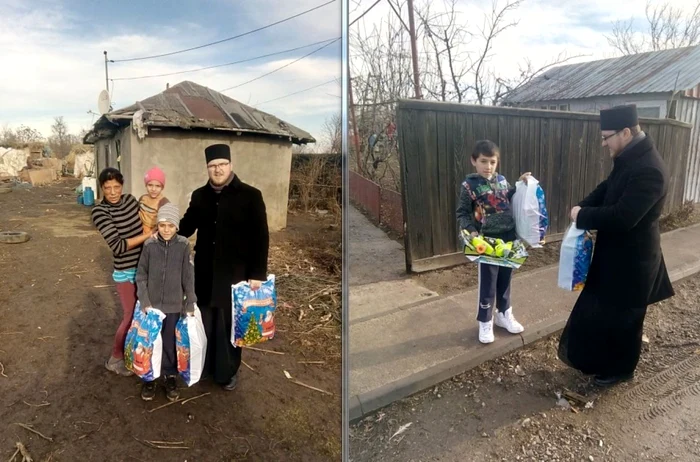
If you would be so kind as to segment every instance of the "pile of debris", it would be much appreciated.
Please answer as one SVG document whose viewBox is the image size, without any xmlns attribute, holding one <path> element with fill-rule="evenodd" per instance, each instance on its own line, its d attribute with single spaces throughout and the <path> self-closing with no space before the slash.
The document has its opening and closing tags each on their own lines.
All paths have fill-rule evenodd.
<svg viewBox="0 0 700 462">
<path fill-rule="evenodd" d="M 65 160 L 65 172 L 68 174 L 72 174 L 75 178 L 90 177 L 95 176 L 95 157 L 92 146 L 86 145 L 76 145 L 71 150 L 64 160 Z"/>
<path fill-rule="evenodd" d="M 14 183 L 26 186 L 39 186 L 49 184 L 59 179 L 65 174 L 71 173 L 77 178 L 85 176 L 91 176 L 94 163 L 94 153 L 90 150 L 84 150 L 73 152 L 64 160 L 53 157 L 49 157 L 47 152 L 40 146 L 31 145 L 21 149 L 0 147 L 0 184 Z"/>
</svg>

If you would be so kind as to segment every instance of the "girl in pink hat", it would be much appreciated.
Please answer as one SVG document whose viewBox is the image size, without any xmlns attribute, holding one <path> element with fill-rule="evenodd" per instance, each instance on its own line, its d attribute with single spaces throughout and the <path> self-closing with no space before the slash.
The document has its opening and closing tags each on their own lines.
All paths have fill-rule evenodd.
<svg viewBox="0 0 700 462">
<path fill-rule="evenodd" d="M 159 167 L 153 167 L 145 173 L 144 180 L 147 191 L 139 200 L 139 215 L 143 224 L 144 232 L 151 234 L 157 229 L 157 215 L 159 208 L 170 201 L 162 195 L 165 184 L 165 174 Z"/>
</svg>

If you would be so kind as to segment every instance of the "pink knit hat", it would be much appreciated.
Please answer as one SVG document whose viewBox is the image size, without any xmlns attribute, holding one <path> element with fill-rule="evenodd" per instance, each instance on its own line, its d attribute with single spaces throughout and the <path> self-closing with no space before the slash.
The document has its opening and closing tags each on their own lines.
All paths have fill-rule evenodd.
<svg viewBox="0 0 700 462">
<path fill-rule="evenodd" d="M 150 181 L 157 181 L 161 183 L 162 187 L 165 187 L 165 174 L 159 167 L 153 167 L 147 171 L 144 177 L 144 181 L 147 186 Z"/>
</svg>

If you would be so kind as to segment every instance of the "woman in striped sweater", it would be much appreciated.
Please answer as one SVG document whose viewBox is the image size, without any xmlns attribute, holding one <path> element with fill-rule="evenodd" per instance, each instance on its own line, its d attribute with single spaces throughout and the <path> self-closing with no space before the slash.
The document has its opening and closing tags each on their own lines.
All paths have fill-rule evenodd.
<svg viewBox="0 0 700 462">
<path fill-rule="evenodd" d="M 139 202 L 130 194 L 122 194 L 124 179 L 122 173 L 114 168 L 106 168 L 99 174 L 99 182 L 104 197 L 102 201 L 93 208 L 91 215 L 92 221 L 107 243 L 113 254 L 114 269 L 113 274 L 123 311 L 123 317 L 116 333 L 111 355 L 104 365 L 107 369 L 120 375 L 128 376 L 133 374 L 125 367 L 123 358 L 125 338 L 132 319 L 137 298 L 135 278 L 142 246 L 152 235 L 144 231 L 139 215 Z"/>
</svg>

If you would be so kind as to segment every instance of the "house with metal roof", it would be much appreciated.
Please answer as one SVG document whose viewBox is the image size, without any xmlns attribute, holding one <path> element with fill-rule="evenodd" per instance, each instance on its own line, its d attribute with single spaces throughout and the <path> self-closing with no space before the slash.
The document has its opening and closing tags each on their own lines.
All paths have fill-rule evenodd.
<svg viewBox="0 0 700 462">
<path fill-rule="evenodd" d="M 185 213 L 192 191 L 208 181 L 203 150 L 211 144 L 224 143 L 231 147 L 233 171 L 243 180 L 261 190 L 266 204 L 270 231 L 286 227 L 292 146 L 316 142 L 310 134 L 271 115 L 241 103 L 218 92 L 189 81 L 184 81 L 156 95 L 101 116 L 84 138 L 85 144 L 95 144 L 96 173 L 107 167 L 117 167 L 125 176 L 125 191 L 138 197 L 145 192 L 143 176 L 152 165 L 162 168 L 166 174 L 166 186 L 164 194 Z"/>
<path fill-rule="evenodd" d="M 672 118 L 692 125 L 689 159 L 686 174 L 685 199 L 700 202 L 700 46 L 695 46 L 637 54 L 615 58 L 560 66 L 547 71 L 511 93 L 504 101 L 503 105 L 561 111 L 586 112 L 598 112 L 603 109 L 623 104 L 636 104 L 640 118 Z"/>
</svg>

